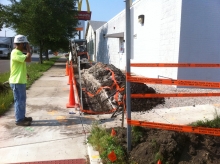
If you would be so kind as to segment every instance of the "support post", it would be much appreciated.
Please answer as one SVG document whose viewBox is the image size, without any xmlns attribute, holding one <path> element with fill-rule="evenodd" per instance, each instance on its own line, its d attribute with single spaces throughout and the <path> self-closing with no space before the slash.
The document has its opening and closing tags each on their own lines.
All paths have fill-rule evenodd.
<svg viewBox="0 0 220 164">
<path fill-rule="evenodd" d="M 130 10 L 131 2 L 130 0 L 126 0 L 126 27 L 125 25 L 126 29 L 126 78 L 128 73 L 129 75 L 130 73 L 130 67 L 131 49 L 131 21 Z M 131 99 L 130 94 L 131 96 L 130 86 L 130 82 L 127 81 L 127 77 L 126 80 L 126 104 L 127 116 L 127 120 L 130 120 L 131 118 L 131 102 L 130 104 Z M 128 125 L 127 123 L 127 151 L 130 152 L 131 150 L 131 125 Z"/>
</svg>

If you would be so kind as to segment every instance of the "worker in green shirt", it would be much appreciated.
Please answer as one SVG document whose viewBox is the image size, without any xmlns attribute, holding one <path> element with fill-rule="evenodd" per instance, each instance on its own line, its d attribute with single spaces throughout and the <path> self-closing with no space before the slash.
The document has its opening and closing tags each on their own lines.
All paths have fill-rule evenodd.
<svg viewBox="0 0 220 164">
<path fill-rule="evenodd" d="M 15 124 L 19 126 L 30 126 L 32 121 L 32 117 L 27 117 L 25 116 L 26 112 L 26 89 L 27 77 L 26 62 L 31 62 L 31 55 L 29 43 L 25 35 L 16 35 L 14 39 L 15 49 L 11 52 L 10 67 L 10 73 L 9 82 L 11 87 L 13 91 L 14 100 L 15 120 Z M 27 52 L 27 55 L 23 54 L 23 50 Z"/>
</svg>

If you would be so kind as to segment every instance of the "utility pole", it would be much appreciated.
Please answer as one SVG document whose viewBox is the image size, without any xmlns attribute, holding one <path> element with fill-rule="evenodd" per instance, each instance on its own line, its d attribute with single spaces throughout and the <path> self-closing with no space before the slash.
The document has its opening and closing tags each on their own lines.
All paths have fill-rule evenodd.
<svg viewBox="0 0 220 164">
<path fill-rule="evenodd" d="M 126 76 L 130 74 L 130 67 L 131 49 L 131 18 L 130 14 L 131 0 L 126 0 L 126 27 L 125 25 L 126 29 Z M 126 102 L 127 116 L 127 120 L 131 120 L 131 95 L 130 82 L 126 80 Z M 131 150 L 131 125 L 128 125 L 127 123 L 127 151 L 130 152 Z"/>
</svg>

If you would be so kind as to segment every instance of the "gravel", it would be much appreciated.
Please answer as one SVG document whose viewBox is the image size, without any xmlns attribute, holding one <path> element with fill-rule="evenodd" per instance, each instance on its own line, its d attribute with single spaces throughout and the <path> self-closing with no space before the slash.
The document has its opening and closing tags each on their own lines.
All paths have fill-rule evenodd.
<svg viewBox="0 0 220 164">
<path fill-rule="evenodd" d="M 208 97 L 177 97 L 165 98 L 165 104 L 162 105 L 162 104 L 156 106 L 154 109 L 169 108 L 175 107 L 192 106 L 209 104 L 213 104 L 217 105 L 218 103 L 220 106 L 220 97 L 218 96 L 212 96 Z M 191 88 L 177 88 L 173 86 L 165 85 L 159 85 L 147 84 L 148 87 L 152 87 L 153 88 L 159 93 L 219 93 L 220 91 L 220 89 L 209 89 Z"/>
</svg>

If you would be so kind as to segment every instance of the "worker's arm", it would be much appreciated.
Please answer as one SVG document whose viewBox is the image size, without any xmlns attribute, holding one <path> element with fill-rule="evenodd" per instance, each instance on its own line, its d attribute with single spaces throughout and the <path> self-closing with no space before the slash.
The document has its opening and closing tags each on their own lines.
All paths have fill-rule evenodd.
<svg viewBox="0 0 220 164">
<path fill-rule="evenodd" d="M 27 62 L 31 62 L 31 56 L 32 54 L 30 48 L 29 43 L 26 44 L 27 53 L 26 56 L 27 54 L 25 61 Z"/>
</svg>

